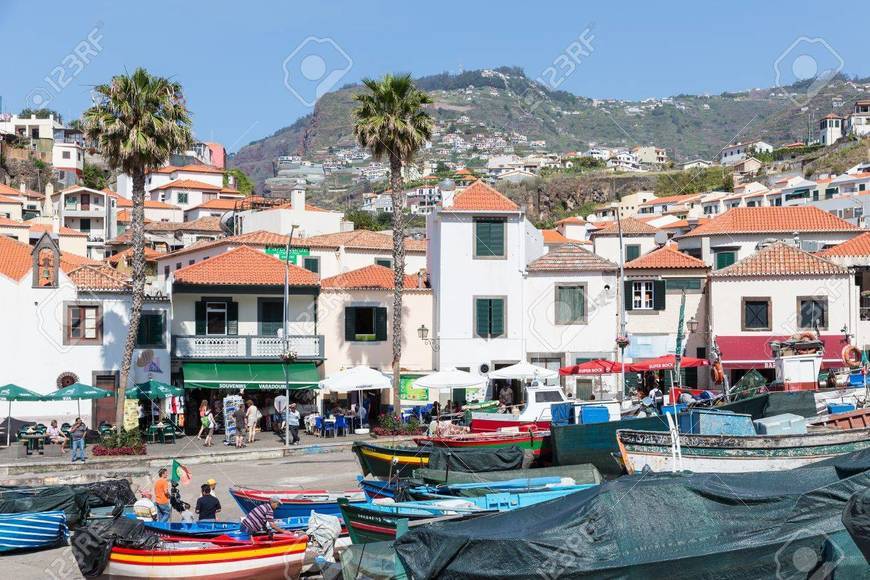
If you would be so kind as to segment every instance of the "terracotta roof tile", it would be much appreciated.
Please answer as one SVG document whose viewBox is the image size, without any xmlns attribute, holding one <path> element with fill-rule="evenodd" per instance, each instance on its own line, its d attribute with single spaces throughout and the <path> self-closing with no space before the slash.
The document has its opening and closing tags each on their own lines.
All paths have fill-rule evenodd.
<svg viewBox="0 0 870 580">
<path fill-rule="evenodd" d="M 730 266 L 714 272 L 710 275 L 717 277 L 748 277 L 775 276 L 810 276 L 848 274 L 848 270 L 826 259 L 809 253 L 783 242 L 776 242 L 768 246 Z"/>
<path fill-rule="evenodd" d="M 12 198 L 2 195 L 0 195 L 0 203 L 14 204 L 21 205 L 24 203 L 21 200 Z"/>
<path fill-rule="evenodd" d="M 566 224 L 573 224 L 584 225 L 587 223 L 585 219 L 580 216 L 570 216 L 560 220 L 556 222 L 557 225 Z"/>
<path fill-rule="evenodd" d="M 220 225 L 220 218 L 215 216 L 204 216 L 192 221 L 184 222 L 152 222 L 146 225 L 145 229 L 149 232 L 162 232 L 191 231 L 213 233 L 222 233 L 223 231 Z"/>
<path fill-rule="evenodd" d="M 133 248 L 130 247 L 111 256 L 107 260 L 109 264 L 116 265 L 123 259 L 126 259 L 128 256 L 132 258 Z M 163 255 L 163 254 L 149 247 L 145 247 L 144 250 L 146 262 L 154 262 L 159 257 Z"/>
<path fill-rule="evenodd" d="M 555 229 L 542 229 L 541 232 L 543 236 L 543 240 L 545 244 L 558 244 L 567 243 L 571 241 Z"/>
<path fill-rule="evenodd" d="M 655 235 L 659 230 L 641 220 L 632 217 L 628 217 L 620 220 L 623 235 Z M 619 236 L 619 224 L 615 221 L 611 221 L 605 226 L 590 233 L 590 236 Z"/>
<path fill-rule="evenodd" d="M 453 205 L 445 208 L 443 211 L 500 211 L 515 212 L 519 210 L 519 206 L 508 198 L 493 188 L 482 181 L 478 180 L 454 197 Z"/>
<path fill-rule="evenodd" d="M 116 214 L 116 221 L 120 223 L 131 223 L 131 211 L 127 209 L 121 209 Z"/>
<path fill-rule="evenodd" d="M 527 267 L 528 271 L 535 272 L 561 271 L 566 272 L 591 271 L 613 271 L 617 270 L 617 265 L 573 243 L 568 243 L 553 247 L 550 251 L 532 262 Z"/>
<path fill-rule="evenodd" d="M 14 280 L 18 281 L 30 271 L 32 266 L 32 247 L 28 244 L 22 243 L 5 236 L 0 236 L 0 273 Z M 99 261 L 69 253 L 60 253 L 60 268 L 63 272 L 68 273 L 83 265 L 101 265 Z"/>
<path fill-rule="evenodd" d="M 178 179 L 154 188 L 148 191 L 156 191 L 170 189 L 190 189 L 212 191 L 220 191 L 223 187 L 191 179 Z"/>
<path fill-rule="evenodd" d="M 176 283 L 200 285 L 243 285 L 266 286 L 284 286 L 285 263 L 278 259 L 248 246 L 242 246 L 225 253 L 177 270 L 174 275 Z M 317 286 L 319 282 L 318 275 L 290 263 L 289 268 L 289 283 L 294 286 Z"/>
<path fill-rule="evenodd" d="M 230 211 L 235 209 L 237 204 L 236 200 L 230 199 L 213 199 L 188 209 L 187 211 L 198 209 L 210 209 L 215 210 Z"/>
<path fill-rule="evenodd" d="M 863 257 L 870 256 L 870 232 L 865 232 L 851 239 L 833 247 L 818 252 L 817 255 L 828 258 L 833 257 Z"/>
<path fill-rule="evenodd" d="M 19 189 L 4 184 L 0 184 L 0 195 L 13 196 L 23 196 L 33 198 L 44 198 L 43 194 L 36 192 L 27 190 L 23 192 Z"/>
<path fill-rule="evenodd" d="M 309 247 L 342 247 L 356 249 L 379 250 L 392 251 L 393 244 L 391 235 L 367 230 L 354 230 L 352 231 L 318 235 L 305 238 L 294 238 L 294 245 Z M 425 253 L 426 249 L 426 240 L 405 239 L 405 252 Z"/>
<path fill-rule="evenodd" d="M 677 203 L 684 203 L 699 198 L 701 194 L 695 193 L 685 194 L 661 197 L 648 200 L 638 205 L 638 207 L 645 207 L 668 204 L 669 205 Z"/>
<path fill-rule="evenodd" d="M 154 173 L 165 174 L 171 174 L 179 171 L 203 173 L 215 174 L 216 173 L 223 173 L 223 170 L 215 167 L 199 164 L 189 164 L 191 165 L 179 166 L 168 166 L 160 168 L 154 171 Z"/>
<path fill-rule="evenodd" d="M 106 194 L 112 198 L 116 201 L 116 207 L 123 208 L 131 208 L 133 204 L 131 199 L 124 197 L 108 188 L 105 188 L 101 191 Z"/>
<path fill-rule="evenodd" d="M 6 227 L 25 228 L 29 229 L 30 226 L 27 223 L 11 219 L 4 216 L 0 216 L 0 226 Z"/>
<path fill-rule="evenodd" d="M 323 212 L 330 211 L 311 204 L 305 203 L 305 211 L 318 212 Z M 292 209 L 292 202 L 288 202 L 273 207 L 268 209 Z"/>
<path fill-rule="evenodd" d="M 321 288 L 352 289 L 378 289 L 391 290 L 395 287 L 394 270 L 380 265 L 372 265 L 351 271 L 321 280 Z M 405 275 L 404 287 L 408 290 L 419 290 L 426 289 L 424 276 L 424 288 L 418 288 L 419 279 L 417 274 Z"/>
<path fill-rule="evenodd" d="M 666 224 L 658 227 L 661 229 L 678 229 L 687 228 L 691 226 L 691 225 L 688 219 L 683 219 L 677 221 Z M 696 227 L 710 220 L 712 218 L 693 218 L 698 221 L 694 222 L 695 226 Z"/>
<path fill-rule="evenodd" d="M 31 223 L 30 228 L 31 232 L 39 233 L 42 232 L 53 233 L 54 231 L 53 225 L 40 223 Z M 82 232 L 63 226 L 61 226 L 58 233 L 65 236 L 88 237 L 87 233 Z"/>
<path fill-rule="evenodd" d="M 856 226 L 814 206 L 774 207 L 733 208 L 687 233 L 683 237 L 723 234 L 752 233 L 782 233 L 805 232 L 838 232 L 859 230 Z"/>
<path fill-rule="evenodd" d="M 705 269 L 709 267 L 701 260 L 681 252 L 672 244 L 668 244 L 626 263 L 624 267 L 627 269 Z"/>
<path fill-rule="evenodd" d="M 81 290 L 96 291 L 109 291 L 120 292 L 129 291 L 131 288 L 130 282 L 109 266 L 104 264 L 100 265 L 87 265 L 81 266 L 71 271 L 67 274 L 71 281 Z"/>
<path fill-rule="evenodd" d="M 150 209 L 180 209 L 179 206 L 166 203 L 156 200 L 144 200 L 144 207 Z"/>
</svg>

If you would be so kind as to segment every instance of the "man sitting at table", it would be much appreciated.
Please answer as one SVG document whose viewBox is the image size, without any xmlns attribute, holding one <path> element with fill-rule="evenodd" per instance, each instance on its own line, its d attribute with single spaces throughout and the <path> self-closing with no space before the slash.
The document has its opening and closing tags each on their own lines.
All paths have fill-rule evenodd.
<svg viewBox="0 0 870 580">
<path fill-rule="evenodd" d="M 62 449 L 66 441 L 66 437 L 59 428 L 56 420 L 52 420 L 46 432 L 46 437 L 51 443 L 56 444 L 60 444 Z"/>
</svg>

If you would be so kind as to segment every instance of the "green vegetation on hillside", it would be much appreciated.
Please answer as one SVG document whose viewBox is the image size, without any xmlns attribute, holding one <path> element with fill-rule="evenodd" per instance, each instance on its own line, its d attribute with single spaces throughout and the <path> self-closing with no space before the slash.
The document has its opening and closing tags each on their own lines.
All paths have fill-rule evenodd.
<svg viewBox="0 0 870 580">
<path fill-rule="evenodd" d="M 730 168 L 714 166 L 707 168 L 699 168 L 682 171 L 668 172 L 657 174 L 654 192 L 659 197 L 710 191 L 733 191 L 733 176 Z"/>
<path fill-rule="evenodd" d="M 820 174 L 839 174 L 858 164 L 870 160 L 870 137 L 859 140 L 849 140 L 818 151 L 819 155 L 809 160 L 805 160 L 804 175 L 808 177 Z"/>
<path fill-rule="evenodd" d="M 235 188 L 242 193 L 249 196 L 253 191 L 255 186 L 254 183 L 241 169 L 233 168 L 224 171 L 223 182 L 224 187 L 228 187 L 231 175 L 235 181 Z"/>
</svg>

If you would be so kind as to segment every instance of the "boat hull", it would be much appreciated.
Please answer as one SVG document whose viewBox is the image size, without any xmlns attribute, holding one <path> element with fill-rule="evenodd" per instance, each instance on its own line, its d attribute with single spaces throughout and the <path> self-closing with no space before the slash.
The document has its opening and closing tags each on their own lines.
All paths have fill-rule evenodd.
<svg viewBox="0 0 870 580">
<path fill-rule="evenodd" d="M 790 435 L 761 436 L 679 435 L 680 457 L 674 458 L 672 450 L 672 437 L 670 433 L 628 430 L 617 431 L 617 440 L 623 462 L 630 474 L 648 467 L 654 471 L 686 470 L 696 472 L 735 473 L 777 471 L 799 467 L 848 453 L 870 448 L 870 428 L 828 432 Z"/>
<path fill-rule="evenodd" d="M 388 479 L 410 477 L 414 469 L 428 467 L 429 453 L 425 448 L 417 447 L 392 447 L 384 445 L 375 445 L 363 442 L 354 442 L 352 449 L 360 464 L 363 474 L 379 478 Z"/>
<path fill-rule="evenodd" d="M 414 438 L 415 442 L 422 446 L 429 445 L 437 447 L 458 448 L 462 449 L 469 448 L 498 448 L 512 446 L 530 450 L 536 458 L 549 458 L 551 449 L 549 431 L 532 432 L 512 434 L 478 434 L 438 437 Z"/>
<path fill-rule="evenodd" d="M 291 493 L 284 491 L 276 491 L 230 488 L 229 492 L 244 513 L 248 513 L 259 505 L 267 502 L 271 496 L 276 495 L 281 499 L 281 503 L 274 511 L 275 519 L 285 519 L 308 518 L 312 511 L 322 514 L 336 516 L 341 515 L 337 503 L 338 497 L 347 497 L 356 502 L 361 502 L 365 500 L 360 492 L 349 492 L 345 494 L 331 494 L 325 491 L 307 491 L 296 493 Z M 323 502 L 317 499 L 323 497 Z"/>
<path fill-rule="evenodd" d="M 522 431 L 534 430 L 536 431 L 549 430 L 551 423 L 550 418 L 534 420 L 525 419 L 520 415 L 514 415 L 498 413 L 478 413 L 472 413 L 470 427 L 472 433 L 492 433 L 507 428 L 517 428 Z"/>
<path fill-rule="evenodd" d="M 68 536 L 65 512 L 58 510 L 45 512 L 29 513 L 0 514 L 0 553 L 18 550 L 30 550 L 51 548 L 62 544 Z"/>
<path fill-rule="evenodd" d="M 435 518 L 430 514 L 423 515 L 413 514 L 389 514 L 368 509 L 363 506 L 342 505 L 342 516 L 346 523 L 349 535 L 353 544 L 361 544 L 394 540 L 397 536 L 397 531 L 401 525 L 400 520 L 407 521 L 407 525 L 414 523 L 425 523 Z"/>
</svg>

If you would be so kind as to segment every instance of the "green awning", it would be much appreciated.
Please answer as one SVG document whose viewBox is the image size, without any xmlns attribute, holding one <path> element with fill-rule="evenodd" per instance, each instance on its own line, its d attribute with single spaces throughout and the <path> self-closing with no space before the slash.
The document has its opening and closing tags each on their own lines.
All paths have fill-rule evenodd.
<svg viewBox="0 0 870 580">
<path fill-rule="evenodd" d="M 216 389 L 277 390 L 283 390 L 285 386 L 284 364 L 277 362 L 273 363 L 183 363 L 184 388 L 193 389 L 199 388 Z M 292 363 L 286 365 L 290 389 L 318 388 L 319 375 L 315 364 L 310 362 Z"/>
</svg>

